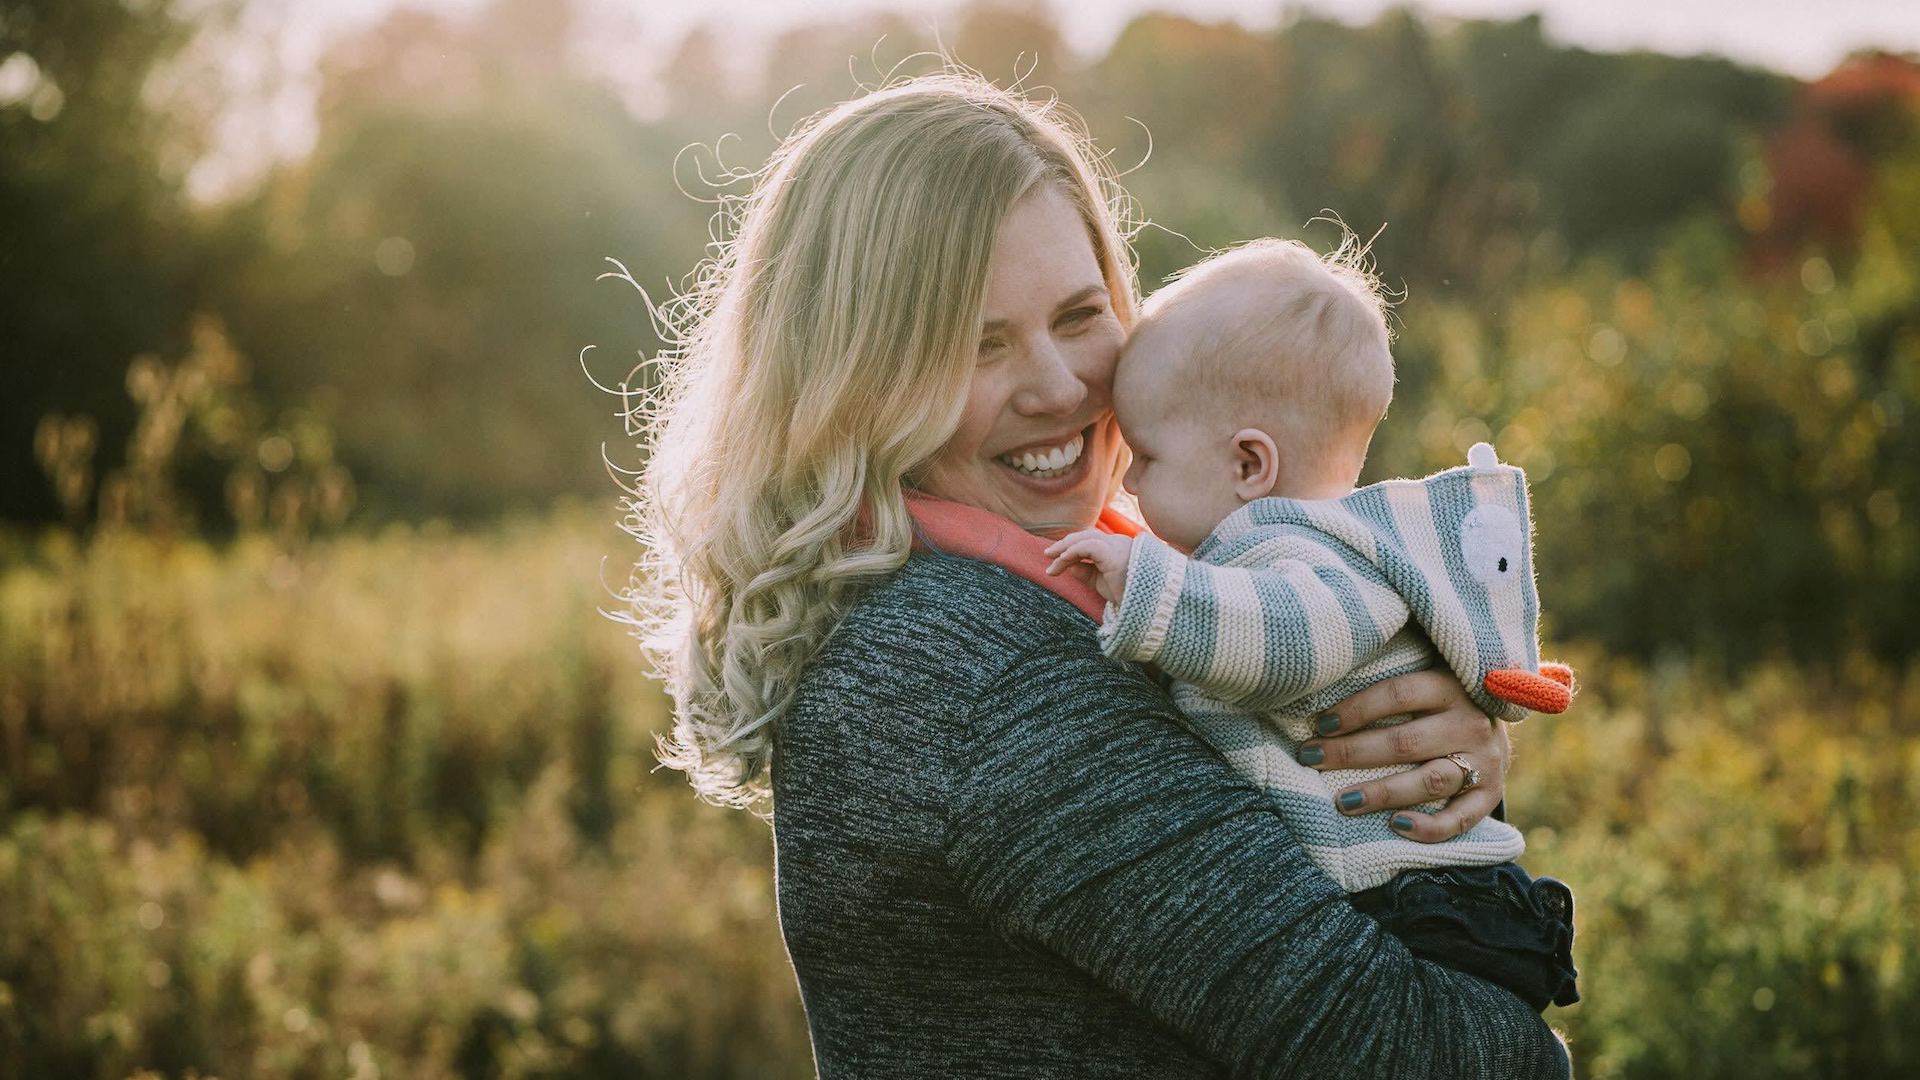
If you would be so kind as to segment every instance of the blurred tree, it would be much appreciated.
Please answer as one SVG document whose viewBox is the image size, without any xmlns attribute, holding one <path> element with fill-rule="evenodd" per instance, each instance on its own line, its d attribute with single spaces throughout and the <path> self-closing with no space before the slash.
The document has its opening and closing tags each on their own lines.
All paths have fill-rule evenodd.
<svg viewBox="0 0 1920 1080">
<path fill-rule="evenodd" d="M 1680 58 L 1638 53 L 1606 59 L 1606 75 L 1565 98 L 1555 121 L 1540 140 L 1517 148 L 1516 163 L 1539 180 L 1544 210 L 1575 248 L 1618 252 L 1636 265 L 1658 248 L 1665 231 L 1695 212 L 1726 216 L 1742 146 L 1779 121 L 1790 99 L 1792 84 L 1781 76 L 1710 58 Z"/>
<path fill-rule="evenodd" d="M 1290 205 L 1303 209 L 1332 208 L 1364 236 L 1385 226 L 1374 252 L 1395 279 L 1425 285 L 1472 281 L 1501 208 L 1496 164 L 1477 152 L 1476 119 L 1429 28 L 1408 11 L 1392 11 L 1365 28 L 1314 17 L 1301 17 L 1277 34 L 1279 84 L 1269 121 L 1253 131 L 1249 173 L 1279 190 Z"/>
<path fill-rule="evenodd" d="M 701 253 L 703 208 L 674 189 L 670 162 L 681 144 L 665 130 L 639 126 L 607 88 L 570 77 L 560 59 L 567 9 L 506 3 L 468 23 L 405 10 L 332 51 L 326 62 L 319 144 L 310 160 L 282 171 L 232 211 L 222 233 L 226 252 L 243 270 L 222 282 L 220 291 L 240 347 L 261 359 L 262 381 L 283 394 L 317 392 L 351 404 L 339 418 L 343 457 L 364 480 L 364 503 L 375 517 L 433 512 L 470 516 L 540 502 L 561 491 L 599 491 L 598 443 L 619 431 L 612 403 L 583 390 L 577 354 L 591 344 L 613 352 L 658 347 L 632 294 L 594 281 L 610 255 L 643 269 L 659 295 L 671 291 L 658 270 L 690 268 Z M 543 24 L 539 32 L 515 29 L 529 19 Z"/>
<path fill-rule="evenodd" d="M 1855 250 L 1872 193 L 1874 162 L 1901 157 L 1920 140 L 1920 61 L 1878 52 L 1852 56 L 1827 76 L 1808 85 L 1797 98 L 1791 117 L 1765 140 L 1766 190 L 1750 192 L 1742 207 L 1742 220 L 1756 235 L 1746 255 L 1757 268 L 1792 271 L 1799 248 L 1811 242 L 1844 254 Z"/>
<path fill-rule="evenodd" d="M 783 137 L 799 119 L 828 108 L 853 95 L 860 86 L 878 85 L 888 78 L 939 70 L 938 45 L 925 23 L 896 13 L 876 13 L 856 20 L 804 25 L 781 33 L 768 49 L 758 101 L 780 103 L 760 118 L 753 130 L 741 132 L 749 141 L 742 150 L 751 156 L 756 140 L 769 129 Z"/>
<path fill-rule="evenodd" d="M 663 72 L 669 114 L 682 126 L 696 126 L 726 115 L 738 104 L 733 84 L 723 63 L 721 41 L 712 27 L 703 24 L 688 32 L 675 49 Z"/>
<path fill-rule="evenodd" d="M 142 351 L 178 352 L 186 346 L 188 317 L 207 273 L 195 220 L 181 197 L 186 171 L 205 146 L 218 72 L 192 64 L 186 51 L 197 35 L 215 34 L 231 21 L 239 0 L 157 0 L 136 4 L 107 0 L 0 0 L 0 328 L 0 373 L 8 387 L 0 397 L 0 519 L 55 520 L 60 504 L 34 464 L 33 437 L 39 416 L 50 411 L 92 411 L 104 452 L 116 456 L 133 428 L 135 412 L 120 387 L 127 361 Z"/>
<path fill-rule="evenodd" d="M 1152 134 L 1155 156 L 1178 162 L 1193 162 L 1215 170 L 1242 170 L 1248 157 L 1247 137 L 1251 128 L 1257 130 L 1277 105 L 1279 75 L 1276 56 L 1267 38 L 1235 22 L 1208 24 L 1173 14 L 1149 13 L 1130 20 L 1103 58 L 1089 70 L 1088 113 L 1101 115 L 1108 139 L 1130 138 L 1122 125 L 1128 116 L 1141 122 Z"/>
<path fill-rule="evenodd" d="M 945 42 L 956 58 L 1001 85 L 1017 86 L 1036 94 L 1052 93 L 1073 102 L 1076 88 L 1063 82 L 1078 68 L 1048 8 L 1034 0 L 1015 3 L 1008 0 L 985 0 L 962 10 L 956 34 Z"/>
</svg>

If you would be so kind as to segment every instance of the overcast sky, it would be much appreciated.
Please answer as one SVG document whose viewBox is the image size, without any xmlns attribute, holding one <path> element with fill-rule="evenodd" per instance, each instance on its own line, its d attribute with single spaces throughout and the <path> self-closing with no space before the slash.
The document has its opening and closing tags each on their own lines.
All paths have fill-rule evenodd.
<svg viewBox="0 0 1920 1080">
<path fill-rule="evenodd" d="M 1920 0 L 1421 0 L 1411 6 L 1443 16 L 1507 18 L 1540 11 L 1554 39 L 1604 51 L 1645 48 L 1680 54 L 1712 52 L 1809 78 L 1824 73 L 1850 51 L 1867 46 L 1920 54 Z M 275 42 L 290 82 L 269 97 L 235 113 L 226 150 L 197 170 L 190 186 L 202 197 L 213 197 L 242 183 L 263 164 L 262 156 L 291 157 L 306 154 L 314 134 L 311 116 L 314 62 L 331 37 L 365 27 L 401 5 L 456 12 L 478 8 L 485 0 L 254 0 L 254 11 Z M 585 0 L 586 7 L 615 12 L 636 31 L 635 43 L 617 43 L 620 50 L 640 49 L 641 66 L 665 53 L 690 28 L 706 20 L 740 37 L 743 51 L 793 25 L 886 10 L 915 12 L 931 26 L 963 4 L 954 0 Z M 1148 10 L 1174 11 L 1207 21 L 1232 19 L 1254 28 L 1274 26 L 1289 7 L 1301 7 L 1352 22 L 1366 22 L 1396 3 L 1391 0 L 1317 0 L 1297 5 L 1281 0 L 1046 0 L 1071 47 L 1085 56 L 1103 52 L 1131 17 Z M 629 53 L 621 67 L 633 70 Z"/>
</svg>

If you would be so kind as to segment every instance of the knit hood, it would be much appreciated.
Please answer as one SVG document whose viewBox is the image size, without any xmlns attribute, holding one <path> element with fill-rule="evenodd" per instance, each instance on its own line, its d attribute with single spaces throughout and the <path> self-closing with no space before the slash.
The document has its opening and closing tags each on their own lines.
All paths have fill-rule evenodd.
<svg viewBox="0 0 1920 1080">
<path fill-rule="evenodd" d="M 1523 470 L 1499 462 L 1491 445 L 1480 442 L 1469 451 L 1468 463 L 1418 480 L 1395 479 L 1373 484 L 1335 500 L 1309 501 L 1272 497 L 1253 500 L 1222 522 L 1192 554 L 1201 561 L 1234 538 L 1236 518 L 1245 526 L 1295 524 L 1308 527 L 1348 545 L 1359 561 L 1375 569 L 1406 602 L 1412 615 L 1479 707 L 1491 717 L 1522 720 L 1529 710 L 1559 712 L 1566 707 L 1572 676 L 1562 665 L 1541 665 L 1538 642 L 1538 598 L 1534 579 L 1528 489 Z"/>
</svg>

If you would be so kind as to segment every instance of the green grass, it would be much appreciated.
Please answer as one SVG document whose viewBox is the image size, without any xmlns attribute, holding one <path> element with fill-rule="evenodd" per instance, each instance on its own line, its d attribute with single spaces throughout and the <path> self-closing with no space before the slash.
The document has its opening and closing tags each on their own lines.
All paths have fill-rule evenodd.
<svg viewBox="0 0 1920 1080">
<path fill-rule="evenodd" d="M 768 831 L 756 818 L 703 805 L 650 757 L 665 705 L 620 627 L 597 616 L 602 555 L 609 581 L 624 580 L 625 540 L 604 516 L 574 512 L 474 536 L 427 528 L 330 539 L 291 553 L 254 539 L 227 550 L 109 535 L 83 546 L 62 535 L 8 540 L 0 594 L 0 1077 L 369 1077 L 802 1076 L 812 1072 L 803 1020 L 774 917 Z M 1919 674 L 1864 664 L 1818 673 L 1760 664 L 1732 685 L 1710 684 L 1679 667 L 1644 670 L 1573 649 L 1586 686 L 1573 712 L 1522 726 L 1509 803 L 1529 838 L 1528 868 L 1566 878 L 1578 892 L 1583 1004 L 1548 1014 L 1569 1035 L 1583 1077 L 1885 1075 L 1920 1067 L 1920 888 Z"/>
</svg>

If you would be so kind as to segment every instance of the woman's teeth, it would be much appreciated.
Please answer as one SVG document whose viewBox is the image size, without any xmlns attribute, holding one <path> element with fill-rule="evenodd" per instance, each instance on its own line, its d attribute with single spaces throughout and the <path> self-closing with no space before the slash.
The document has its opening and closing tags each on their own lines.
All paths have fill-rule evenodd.
<svg viewBox="0 0 1920 1080">
<path fill-rule="evenodd" d="M 1038 478 L 1055 478 L 1068 472 L 1078 460 L 1084 448 L 1085 436 L 1082 432 L 1067 443 L 1044 453 L 1025 452 L 1017 455 L 1000 455 L 996 460 L 1016 470 Z"/>
</svg>

